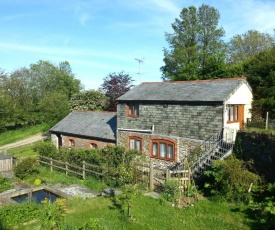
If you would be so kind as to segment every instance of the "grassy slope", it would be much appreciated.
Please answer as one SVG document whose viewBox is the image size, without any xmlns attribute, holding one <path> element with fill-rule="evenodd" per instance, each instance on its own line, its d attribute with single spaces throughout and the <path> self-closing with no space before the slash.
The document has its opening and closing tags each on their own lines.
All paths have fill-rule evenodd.
<svg viewBox="0 0 275 230">
<path fill-rule="evenodd" d="M 16 141 L 21 140 L 25 138 L 41 132 L 44 130 L 45 130 L 45 124 L 38 124 L 40 125 L 29 126 L 14 130 L 9 130 L 2 133 L 0 133 L 0 146 L 7 144 L 12 143 Z"/>
</svg>

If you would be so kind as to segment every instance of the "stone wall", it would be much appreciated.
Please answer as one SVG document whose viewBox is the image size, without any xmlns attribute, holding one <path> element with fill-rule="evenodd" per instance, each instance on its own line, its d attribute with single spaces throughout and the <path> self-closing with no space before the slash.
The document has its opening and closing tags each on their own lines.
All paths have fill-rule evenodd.
<svg viewBox="0 0 275 230">
<path fill-rule="evenodd" d="M 150 129 L 154 124 L 155 133 L 170 136 L 174 136 L 193 139 L 205 140 L 215 133 L 223 127 L 223 107 L 222 103 L 210 105 L 200 104 L 178 104 L 150 103 L 139 103 L 139 118 L 126 117 L 126 103 L 119 102 L 117 109 L 117 127 L 126 129 Z"/>
<path fill-rule="evenodd" d="M 175 143 L 175 161 L 169 161 L 152 158 L 154 165 L 160 167 L 164 168 L 171 167 L 175 166 L 175 164 L 183 160 L 185 156 L 189 154 L 191 150 L 192 150 L 196 147 L 202 143 L 202 141 L 193 139 L 183 138 L 173 136 L 163 135 L 159 135 L 154 133 L 150 134 L 141 133 L 133 132 L 119 131 L 117 135 L 117 145 L 126 147 L 128 150 L 129 146 L 129 137 L 138 137 L 142 139 L 142 157 L 143 157 L 148 161 L 150 160 L 151 150 L 151 140 L 154 139 L 161 139 L 168 140 L 174 143 Z"/>
<path fill-rule="evenodd" d="M 97 148 L 102 148 L 108 146 L 115 146 L 115 141 L 112 142 L 108 141 L 100 140 L 96 140 L 88 138 L 82 137 L 70 136 L 62 135 L 62 146 L 66 147 L 70 147 L 70 140 L 74 140 L 75 144 L 75 148 L 93 148 L 93 144 L 97 146 Z M 51 134 L 51 139 L 53 144 L 58 147 L 58 139 L 56 134 Z"/>
</svg>

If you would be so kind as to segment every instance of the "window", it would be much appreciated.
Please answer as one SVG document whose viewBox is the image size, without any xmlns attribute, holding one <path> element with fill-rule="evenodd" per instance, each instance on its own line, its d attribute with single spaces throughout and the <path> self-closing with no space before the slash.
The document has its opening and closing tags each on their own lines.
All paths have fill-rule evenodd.
<svg viewBox="0 0 275 230">
<path fill-rule="evenodd" d="M 137 103 L 128 103 L 126 109 L 126 113 L 128 117 L 138 117 L 139 115 L 139 104 Z"/>
<path fill-rule="evenodd" d="M 141 154 L 142 148 L 142 139 L 138 137 L 129 137 L 129 149 L 134 150 L 136 150 L 140 152 Z"/>
<path fill-rule="evenodd" d="M 231 122 L 235 122 L 239 121 L 239 106 L 237 105 L 229 105 L 228 108 L 228 121 Z"/>
<path fill-rule="evenodd" d="M 69 139 L 69 147 L 75 147 L 75 140 L 71 139 Z"/>
<path fill-rule="evenodd" d="M 152 142 L 152 146 L 151 155 L 152 157 L 167 160 L 175 160 L 175 145 L 173 142 L 165 140 L 153 140 Z"/>
<path fill-rule="evenodd" d="M 97 147 L 98 149 L 98 145 L 95 143 L 90 143 L 90 148 L 96 149 Z"/>
</svg>

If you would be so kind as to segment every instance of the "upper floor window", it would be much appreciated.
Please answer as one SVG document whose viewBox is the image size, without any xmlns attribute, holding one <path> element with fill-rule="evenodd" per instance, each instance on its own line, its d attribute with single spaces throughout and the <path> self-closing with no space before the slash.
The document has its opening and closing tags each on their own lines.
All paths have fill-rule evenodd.
<svg viewBox="0 0 275 230">
<path fill-rule="evenodd" d="M 175 144 L 172 142 L 167 140 L 163 140 L 162 139 L 158 140 L 152 140 L 152 142 L 151 157 L 152 157 L 160 159 L 174 161 L 175 159 Z"/>
<path fill-rule="evenodd" d="M 141 154 L 142 146 L 142 139 L 138 137 L 129 137 L 129 149 L 134 150 L 136 150 L 140 152 Z"/>
<path fill-rule="evenodd" d="M 139 115 L 139 105 L 138 103 L 130 102 L 131 103 L 127 103 L 126 111 L 126 115 L 130 117 L 138 117 Z"/>
<path fill-rule="evenodd" d="M 229 105 L 228 108 L 228 121 L 235 122 L 239 120 L 239 106 L 237 105 Z"/>
</svg>

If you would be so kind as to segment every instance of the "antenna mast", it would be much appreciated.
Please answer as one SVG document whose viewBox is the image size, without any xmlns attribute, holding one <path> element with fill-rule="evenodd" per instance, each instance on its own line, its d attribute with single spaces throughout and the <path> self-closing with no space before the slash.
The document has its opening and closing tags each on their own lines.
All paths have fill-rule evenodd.
<svg viewBox="0 0 275 230">
<path fill-rule="evenodd" d="M 135 58 L 135 60 L 139 62 L 139 72 L 137 73 L 139 76 L 139 80 L 141 84 L 141 79 L 140 78 L 141 74 L 140 69 L 140 64 L 143 63 L 143 59 L 145 58 L 141 59 Z"/>
</svg>

